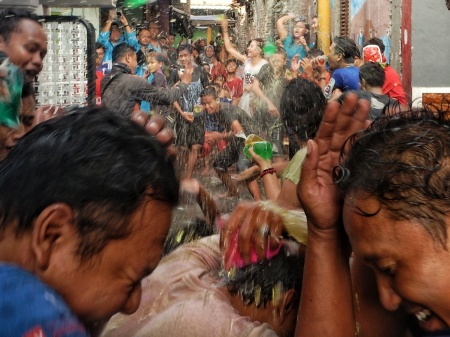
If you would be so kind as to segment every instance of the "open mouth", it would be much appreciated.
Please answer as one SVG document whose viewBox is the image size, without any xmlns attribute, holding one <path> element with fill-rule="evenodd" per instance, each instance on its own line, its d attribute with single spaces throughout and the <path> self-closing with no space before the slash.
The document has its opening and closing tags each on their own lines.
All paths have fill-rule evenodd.
<svg viewBox="0 0 450 337">
<path fill-rule="evenodd" d="M 416 313 L 415 314 L 416 319 L 420 322 L 426 322 L 431 316 L 432 315 L 430 310 L 428 309 L 424 309 L 420 311 L 419 311 Z"/>
<path fill-rule="evenodd" d="M 437 331 L 448 328 L 447 324 L 439 317 L 430 310 L 425 308 L 413 313 L 413 314 L 417 320 L 419 326 L 422 330 L 430 332 L 435 331 Z"/>
<path fill-rule="evenodd" d="M 37 75 L 39 73 L 35 70 L 25 70 L 24 73 L 24 77 L 29 80 L 33 80 Z"/>
</svg>

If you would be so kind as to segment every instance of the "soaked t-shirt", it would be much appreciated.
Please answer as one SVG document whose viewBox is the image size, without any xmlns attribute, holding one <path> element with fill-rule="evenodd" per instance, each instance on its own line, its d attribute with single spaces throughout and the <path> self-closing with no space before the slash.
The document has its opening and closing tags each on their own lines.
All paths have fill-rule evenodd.
<svg viewBox="0 0 450 337">
<path fill-rule="evenodd" d="M 219 245 L 219 236 L 215 235 L 182 246 L 163 258 L 155 271 L 142 282 L 142 299 L 141 304 L 137 312 L 130 316 L 119 314 L 115 315 L 108 323 L 101 337 L 155 337 L 166 336 L 189 337 L 222 336 L 233 337 L 277 337 L 276 333 L 265 323 L 252 322 L 248 317 L 242 316 L 232 307 L 229 298 L 221 287 L 221 279 L 219 272 L 222 268 L 222 257 Z"/>
<path fill-rule="evenodd" d="M 68 307 L 60 296 L 52 289 L 43 283 L 34 275 L 16 266 L 8 264 L 0 264 L 0 315 L 1 319 L 0 328 L 0 336 L 47 337 L 55 336 L 68 337 L 87 337 L 87 333 L 85 329 Z"/>
<path fill-rule="evenodd" d="M 324 94 L 327 99 L 330 99 L 334 90 L 338 89 L 344 92 L 352 90 L 360 90 L 359 73 L 359 68 L 354 66 L 348 66 L 348 67 L 336 69 L 331 76 L 330 80 L 324 90 Z"/>
</svg>

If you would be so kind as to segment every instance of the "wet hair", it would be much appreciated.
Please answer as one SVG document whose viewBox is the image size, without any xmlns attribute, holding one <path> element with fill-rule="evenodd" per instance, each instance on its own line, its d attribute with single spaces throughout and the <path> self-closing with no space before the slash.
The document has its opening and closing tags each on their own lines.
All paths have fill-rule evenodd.
<svg viewBox="0 0 450 337">
<path fill-rule="evenodd" d="M 255 41 L 257 45 L 257 46 L 260 50 L 261 55 L 263 55 L 263 49 L 265 42 L 262 38 L 255 38 L 251 40 L 247 43 L 247 49 L 253 41 Z"/>
<path fill-rule="evenodd" d="M 364 47 L 368 45 L 375 45 L 379 46 L 381 53 L 383 54 L 385 50 L 385 46 L 382 40 L 378 38 L 374 37 L 365 42 Z"/>
<path fill-rule="evenodd" d="M 189 54 L 192 54 L 193 50 L 193 46 L 191 44 L 187 43 L 181 43 L 176 49 L 177 56 L 178 56 L 180 52 L 185 50 L 188 51 Z"/>
<path fill-rule="evenodd" d="M 353 63 L 354 61 L 355 56 L 359 58 L 361 58 L 361 56 L 358 47 L 357 47 L 355 42 L 349 38 L 340 36 L 338 36 L 333 39 L 333 41 L 335 44 L 335 54 L 337 54 L 341 53 L 343 56 L 344 60 L 348 63 Z"/>
<path fill-rule="evenodd" d="M 187 221 L 180 225 L 172 227 L 171 228 L 168 235 L 164 245 L 164 250 L 163 255 L 166 255 L 173 251 L 177 248 L 182 245 L 214 234 L 214 230 L 212 226 L 208 225 L 206 221 L 201 219 L 197 217 L 194 221 Z"/>
<path fill-rule="evenodd" d="M 165 63 L 167 59 L 160 53 L 156 52 L 150 52 L 146 54 L 146 58 L 147 62 L 152 58 L 153 58 L 158 62 L 160 62 Z"/>
<path fill-rule="evenodd" d="M 149 31 L 147 28 L 143 27 L 138 30 L 136 35 L 138 36 L 142 33 L 141 32 L 145 31 Z"/>
<path fill-rule="evenodd" d="M 117 62 L 128 54 L 131 53 L 136 53 L 135 49 L 127 43 L 123 42 L 115 46 L 112 52 L 112 62 Z"/>
<path fill-rule="evenodd" d="M 218 90 L 220 90 L 220 86 L 219 89 L 216 89 L 215 85 L 219 85 L 215 83 L 208 85 L 205 89 L 204 88 L 200 94 L 200 98 L 203 97 L 207 96 L 211 96 L 215 99 L 219 98 L 218 97 Z"/>
<path fill-rule="evenodd" d="M 316 47 L 313 47 L 307 54 L 307 55 L 309 58 L 313 58 L 324 55 L 324 52 L 320 49 Z"/>
<path fill-rule="evenodd" d="M 37 15 L 29 11 L 20 9 L 4 9 L 0 11 L 0 35 L 7 44 L 10 41 L 11 33 L 15 33 L 20 31 L 20 22 L 23 20 L 31 20 L 42 26 L 38 19 Z"/>
<path fill-rule="evenodd" d="M 100 49 L 100 48 L 104 50 L 105 52 L 105 47 L 102 43 L 98 42 L 95 42 L 95 50 Z"/>
<path fill-rule="evenodd" d="M 156 21 L 152 21 L 148 22 L 148 23 L 146 27 L 147 27 L 147 30 L 150 30 L 150 26 L 157 26 L 159 30 L 160 28 L 160 26 L 158 22 Z"/>
<path fill-rule="evenodd" d="M 281 97 L 280 106 L 280 112 L 285 125 L 296 133 L 301 141 L 305 141 L 314 138 L 321 121 L 325 109 L 327 104 L 327 101 L 320 87 L 313 82 L 309 80 L 301 78 L 295 78 L 287 85 Z"/>
<path fill-rule="evenodd" d="M 230 63 L 235 63 L 237 68 L 238 66 L 238 61 L 236 59 L 232 58 L 228 59 L 226 62 L 226 66 Z"/>
<path fill-rule="evenodd" d="M 351 145 L 347 156 L 341 155 L 340 167 L 335 168 L 335 180 L 344 197 L 356 193 L 355 197 L 375 197 L 380 204 L 378 211 L 369 213 L 363 209 L 355 209 L 358 213 L 365 217 L 370 217 L 375 215 L 382 209 L 388 212 L 392 221 L 408 221 L 416 223 L 422 226 L 436 242 L 440 243 L 445 249 L 448 235 L 446 222 L 450 209 L 450 126 L 448 122 L 447 112 L 434 113 L 423 109 L 419 111 L 412 111 L 376 119 L 367 130 L 351 137 L 346 145 Z"/>
<path fill-rule="evenodd" d="M 120 28 L 118 24 L 114 22 L 114 23 L 111 24 L 110 28 L 110 32 L 112 32 L 113 28 L 116 28 L 120 33 Z"/>
<path fill-rule="evenodd" d="M 278 254 L 269 260 L 267 260 L 238 269 L 231 269 L 226 276 L 226 284 L 227 288 L 230 293 L 239 295 L 245 305 L 250 305 L 255 302 L 256 307 L 265 306 L 271 301 L 276 305 L 281 298 L 282 294 L 291 289 L 296 290 L 296 296 L 295 300 L 298 301 L 300 297 L 304 264 L 304 254 L 300 253 L 292 253 L 287 250 L 285 246 L 282 246 Z"/>
<path fill-rule="evenodd" d="M 226 80 L 225 76 L 218 74 L 220 75 L 217 75 L 214 79 L 214 81 L 219 80 L 223 81 L 225 84 Z"/>
<path fill-rule="evenodd" d="M 0 230 L 13 229 L 17 235 L 33 230 L 33 222 L 45 208 L 54 203 L 65 203 L 74 210 L 78 243 L 76 251 L 82 262 L 99 253 L 110 241 L 127 237 L 132 231 L 130 218 L 139 206 L 149 200 L 159 200 L 174 206 L 178 200 L 178 184 L 172 162 L 167 155 L 163 146 L 136 123 L 104 108 L 89 108 L 77 108 L 74 112 L 59 118 L 55 118 L 38 125 L 23 137 L 0 165 Z"/>
<path fill-rule="evenodd" d="M 366 84 L 372 87 L 377 87 L 381 88 L 384 84 L 385 80 L 385 71 L 379 63 L 365 62 L 359 69 L 359 76 L 360 80 L 364 80 Z"/>
</svg>

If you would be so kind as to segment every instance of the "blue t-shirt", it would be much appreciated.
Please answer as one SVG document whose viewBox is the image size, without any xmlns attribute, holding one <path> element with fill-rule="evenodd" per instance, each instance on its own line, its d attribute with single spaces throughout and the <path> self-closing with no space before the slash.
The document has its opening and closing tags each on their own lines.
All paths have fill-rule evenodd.
<svg viewBox="0 0 450 337">
<path fill-rule="evenodd" d="M 110 33 L 109 31 L 105 32 L 101 31 L 97 40 L 97 42 L 100 42 L 105 48 L 105 54 L 102 63 L 107 64 L 108 69 L 108 73 L 111 70 L 112 66 L 112 54 L 114 47 L 123 42 L 124 42 L 124 37 L 120 35 L 118 42 L 114 43 L 111 42 L 109 38 L 110 38 Z"/>
<path fill-rule="evenodd" d="M 300 60 L 306 57 L 307 57 L 307 52 L 303 45 L 297 45 L 295 41 L 293 39 L 292 35 L 288 35 L 284 41 L 283 42 L 284 48 L 286 51 L 287 58 L 286 65 L 289 69 L 290 68 L 290 64 L 293 57 L 297 54 L 298 54 Z M 310 43 L 309 46 L 310 49 L 314 47 L 314 43 Z"/>
<path fill-rule="evenodd" d="M 351 90 L 360 90 L 359 77 L 359 68 L 354 66 L 348 66 L 348 67 L 336 69 L 333 73 L 327 85 L 324 89 L 324 94 L 327 99 L 331 99 L 332 93 L 335 89 L 339 89 L 343 92 Z"/>
<path fill-rule="evenodd" d="M 16 266 L 8 264 L 0 263 L 0 315 L 1 319 L 0 328 L 0 336 L 4 336 L 13 337 L 17 336 L 28 337 L 36 336 L 49 337 L 55 336 L 68 337 L 88 337 L 87 333 L 81 322 L 76 318 L 60 296 L 52 289 L 43 283 L 34 275 Z"/>
</svg>

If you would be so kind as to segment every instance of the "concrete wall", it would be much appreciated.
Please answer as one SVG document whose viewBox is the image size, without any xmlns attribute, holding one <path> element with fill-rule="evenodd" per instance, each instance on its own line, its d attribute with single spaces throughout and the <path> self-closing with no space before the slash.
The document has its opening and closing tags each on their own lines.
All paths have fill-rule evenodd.
<svg viewBox="0 0 450 337">
<path fill-rule="evenodd" d="M 450 12 L 447 8 L 444 0 L 413 0 L 412 11 L 412 92 L 413 99 L 420 98 L 423 92 L 450 93 Z"/>
</svg>

